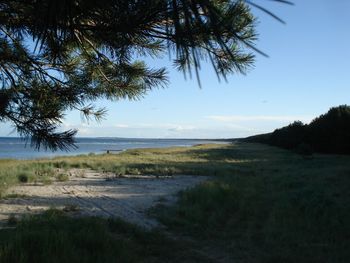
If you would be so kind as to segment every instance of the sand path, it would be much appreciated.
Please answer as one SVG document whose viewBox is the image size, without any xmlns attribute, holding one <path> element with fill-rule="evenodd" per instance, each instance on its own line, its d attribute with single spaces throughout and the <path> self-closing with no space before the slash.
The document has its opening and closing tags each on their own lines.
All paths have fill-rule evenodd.
<svg viewBox="0 0 350 263">
<path fill-rule="evenodd" d="M 51 207 L 60 208 L 70 208 L 74 214 L 81 215 L 109 217 L 119 217 L 131 223 L 134 223 L 148 229 L 159 226 L 159 223 L 154 219 L 147 216 L 147 210 L 153 206 L 162 203 L 171 203 L 176 201 L 176 194 L 180 191 L 193 186 L 208 179 L 208 177 L 200 176 L 174 176 L 163 178 L 159 178 L 152 176 L 143 176 L 123 178 L 111 178 L 111 175 L 98 173 L 93 171 L 78 171 L 79 176 L 72 175 L 70 180 L 65 182 L 56 182 L 50 185 L 28 185 L 30 184 L 15 186 L 8 190 L 8 194 L 16 194 L 24 197 L 19 197 L 0 200 L 0 223 L 5 223 L 10 215 L 21 216 L 25 214 L 35 213 L 39 213 Z"/>
</svg>

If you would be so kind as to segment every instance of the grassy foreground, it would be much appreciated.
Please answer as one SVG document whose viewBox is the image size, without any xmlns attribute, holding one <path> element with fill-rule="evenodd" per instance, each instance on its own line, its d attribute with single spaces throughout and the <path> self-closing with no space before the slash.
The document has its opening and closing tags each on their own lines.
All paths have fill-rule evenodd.
<svg viewBox="0 0 350 263">
<path fill-rule="evenodd" d="M 158 263 L 169 262 L 209 262 L 208 260 L 194 251 L 185 243 L 176 242 L 155 231 L 153 232 L 146 232 L 132 225 L 117 219 L 104 219 L 91 217 L 75 219 L 64 215 L 62 211 L 52 209 L 47 211 L 43 215 L 27 217 L 17 224 L 16 229 L 9 229 L 1 230 L 0 235 L 0 262 L 5 263 L 29 263 L 33 262 L 62 263 L 69 263 L 73 262 L 90 263 L 125 262 L 129 263 L 150 262 Z"/>
<path fill-rule="evenodd" d="M 229 262 L 350 262 L 350 156 L 316 155 L 306 158 L 284 150 L 257 144 L 240 143 L 235 145 L 207 145 L 185 148 L 131 150 L 118 155 L 93 155 L 35 161 L 16 161 L 16 171 L 33 171 L 29 180 L 40 180 L 41 170 L 48 170 L 54 173 L 66 173 L 70 167 L 94 169 L 113 172 L 121 175 L 126 173 L 143 174 L 182 174 L 213 175 L 213 180 L 181 193 L 178 203 L 171 207 L 157 207 L 150 212 L 169 228 L 167 235 L 157 232 L 146 232 L 119 221 L 92 218 L 72 219 L 55 212 L 49 212 L 43 216 L 24 219 L 16 228 L 0 231 L 0 262 L 30 262 L 34 255 L 37 262 L 54 262 L 53 258 L 63 262 L 215 262 L 221 261 Z M 18 182 L 18 174 L 4 176 L 6 162 L 0 162 L 0 179 L 9 184 Z M 188 244 L 183 240 L 192 240 Z M 56 174 L 49 174 L 50 179 Z"/>
</svg>

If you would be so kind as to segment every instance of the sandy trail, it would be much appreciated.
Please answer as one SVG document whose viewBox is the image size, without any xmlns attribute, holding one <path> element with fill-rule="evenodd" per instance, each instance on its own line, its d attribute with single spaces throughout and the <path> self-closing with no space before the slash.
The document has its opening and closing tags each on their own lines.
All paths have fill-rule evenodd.
<svg viewBox="0 0 350 263">
<path fill-rule="evenodd" d="M 10 215 L 20 216 L 26 214 L 35 213 L 39 213 L 51 207 L 59 208 L 70 207 L 78 208 L 75 214 L 81 215 L 109 217 L 119 217 L 131 223 L 133 223 L 149 229 L 160 225 L 157 221 L 147 216 L 147 210 L 151 207 L 162 202 L 169 203 L 175 202 L 177 192 L 193 186 L 208 179 L 208 177 L 200 176 L 175 176 L 164 178 L 160 178 L 149 176 L 143 176 L 124 178 L 115 178 L 111 179 L 111 175 L 98 173 L 91 171 L 83 171 L 84 177 L 72 176 L 69 181 L 63 182 L 56 182 L 50 185 L 20 185 L 9 189 L 8 194 L 24 195 L 19 198 L 12 198 L 0 200 L 0 223 L 5 223 Z"/>
</svg>

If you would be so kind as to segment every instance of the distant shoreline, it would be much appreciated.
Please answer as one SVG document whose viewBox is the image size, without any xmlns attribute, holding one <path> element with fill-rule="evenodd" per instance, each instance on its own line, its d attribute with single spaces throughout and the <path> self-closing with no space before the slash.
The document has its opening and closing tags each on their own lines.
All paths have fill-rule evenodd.
<svg viewBox="0 0 350 263">
<path fill-rule="evenodd" d="M 99 137 L 100 136 L 94 137 L 83 137 L 79 136 L 74 138 L 78 140 L 83 139 L 113 139 L 130 140 L 128 139 L 137 140 L 200 140 L 207 141 L 205 140 L 214 141 L 231 141 L 239 139 L 242 139 L 240 138 L 165 138 L 145 137 L 107 137 L 103 136 Z M 25 139 L 18 136 L 0 136 L 0 139 L 17 139 L 25 141 Z"/>
<path fill-rule="evenodd" d="M 30 144 L 18 137 L 0 137 L 0 159 L 11 159 L 22 160 L 46 158 L 51 158 L 63 156 L 73 156 L 85 154 L 103 154 L 107 152 L 107 150 L 112 153 L 125 151 L 129 149 L 148 148 L 165 148 L 169 147 L 192 146 L 197 144 L 220 143 L 228 143 L 233 140 L 225 139 L 164 139 L 136 138 L 130 138 L 100 137 L 96 138 L 78 137 L 76 141 L 77 149 L 73 149 L 70 151 L 59 151 L 53 152 L 49 150 L 46 151 L 42 149 L 38 151 L 30 147 Z"/>
</svg>

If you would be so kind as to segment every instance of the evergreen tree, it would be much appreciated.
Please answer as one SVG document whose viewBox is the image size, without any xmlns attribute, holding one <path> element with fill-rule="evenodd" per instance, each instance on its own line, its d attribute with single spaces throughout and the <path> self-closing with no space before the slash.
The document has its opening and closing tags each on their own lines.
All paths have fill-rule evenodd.
<svg viewBox="0 0 350 263">
<path fill-rule="evenodd" d="M 85 117 L 100 119 L 106 111 L 102 108 L 95 108 L 92 103 L 101 98 L 112 100 L 141 98 L 150 89 L 167 85 L 166 68 L 155 69 L 148 67 L 142 59 L 143 55 L 157 57 L 167 52 L 173 55 L 176 67 L 186 73 L 194 72 L 197 78 L 201 60 L 207 60 L 211 62 L 219 78 L 225 78 L 227 74 L 235 72 L 244 73 L 253 62 L 254 43 L 256 36 L 254 29 L 254 19 L 247 4 L 253 5 L 268 13 L 265 9 L 247 1 L 221 0 L 45 0 L 8 0 L 0 2 L 0 121 L 10 121 L 21 136 L 31 140 L 31 144 L 38 148 L 42 146 L 54 150 L 67 148 L 74 145 L 75 130 L 58 131 L 66 110 L 79 109 Z M 274 0 L 281 3 L 288 1 Z"/>
</svg>

